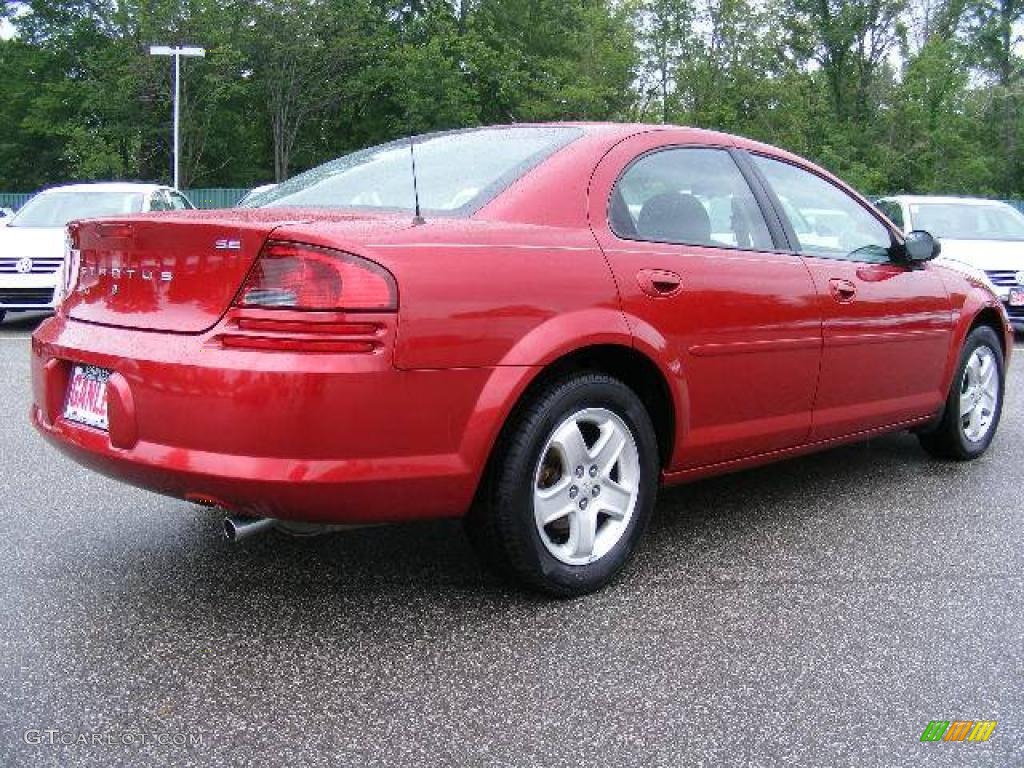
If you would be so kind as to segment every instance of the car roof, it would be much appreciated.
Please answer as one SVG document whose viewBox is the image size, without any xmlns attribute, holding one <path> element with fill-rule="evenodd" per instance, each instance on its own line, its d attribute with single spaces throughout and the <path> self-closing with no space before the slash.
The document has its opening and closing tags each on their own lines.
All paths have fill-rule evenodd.
<svg viewBox="0 0 1024 768">
<path fill-rule="evenodd" d="M 891 201 L 909 204 L 947 204 L 977 206 L 990 205 L 1006 206 L 1004 202 L 992 199 L 974 197 L 914 195 L 896 195 L 880 198 L 880 201 Z"/>
<path fill-rule="evenodd" d="M 172 188 L 163 185 L 148 183 L 122 182 L 93 182 L 89 183 L 81 183 L 49 187 L 39 194 L 54 192 L 76 192 L 143 193 Z"/>
<path fill-rule="evenodd" d="M 555 121 L 551 122 L 528 122 L 504 124 L 490 124 L 422 134 L 419 136 L 424 137 L 440 134 L 456 134 L 490 130 L 525 128 L 549 128 L 568 127 L 580 129 L 586 134 L 605 137 L 613 142 L 638 134 L 655 131 L 674 131 L 685 130 L 695 139 L 705 138 L 710 144 L 738 145 L 755 147 L 764 146 L 779 154 L 785 152 L 776 147 L 770 147 L 734 134 L 689 126 L 670 124 L 632 123 L 577 121 Z"/>
<path fill-rule="evenodd" d="M 693 134 L 706 136 L 710 143 L 739 143 L 756 145 L 757 143 L 736 135 L 723 132 L 689 126 L 670 124 L 600 122 L 578 121 L 565 121 L 567 122 L 517 123 L 506 125 L 493 125 L 479 126 L 483 129 L 492 128 L 541 127 L 566 126 L 579 128 L 590 134 L 600 134 L 620 138 L 625 138 L 640 133 L 652 131 L 685 130 Z"/>
</svg>

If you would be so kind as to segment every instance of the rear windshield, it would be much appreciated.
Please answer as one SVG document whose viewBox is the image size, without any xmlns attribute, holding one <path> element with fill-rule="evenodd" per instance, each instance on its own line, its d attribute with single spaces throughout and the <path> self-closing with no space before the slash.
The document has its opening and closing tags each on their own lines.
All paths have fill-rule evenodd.
<svg viewBox="0 0 1024 768">
<path fill-rule="evenodd" d="M 8 226 L 15 227 L 38 228 L 64 228 L 71 220 L 137 213 L 142 211 L 144 200 L 144 193 L 89 191 L 53 191 L 39 194 L 23 206 Z"/>
<path fill-rule="evenodd" d="M 582 134 L 582 129 L 566 126 L 524 126 L 478 129 L 421 136 L 414 139 L 416 173 L 421 209 L 425 212 L 450 215 L 468 215 L 479 209 L 526 172 Z M 356 152 L 315 168 L 245 201 L 242 207 L 269 207 L 286 206 L 396 210 L 414 210 L 414 197 L 410 141 L 403 139 Z"/>
<path fill-rule="evenodd" d="M 992 204 L 981 205 L 948 203 L 928 203 L 924 204 L 911 204 L 910 209 L 914 229 L 926 230 L 938 238 L 976 240 L 1002 240 L 1019 241 L 1024 240 L 1024 216 L 1008 206 Z"/>
</svg>

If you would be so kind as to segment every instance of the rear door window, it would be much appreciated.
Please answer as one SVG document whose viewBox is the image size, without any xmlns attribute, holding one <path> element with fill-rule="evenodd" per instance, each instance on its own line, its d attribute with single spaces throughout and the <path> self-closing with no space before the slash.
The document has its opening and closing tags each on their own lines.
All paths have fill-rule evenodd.
<svg viewBox="0 0 1024 768">
<path fill-rule="evenodd" d="M 642 156 L 628 167 L 613 189 L 609 209 L 609 226 L 616 235 L 625 239 L 757 250 L 773 250 L 773 241 L 759 206 L 746 181 L 728 151 L 714 148 L 672 148 L 652 152 Z"/>
</svg>

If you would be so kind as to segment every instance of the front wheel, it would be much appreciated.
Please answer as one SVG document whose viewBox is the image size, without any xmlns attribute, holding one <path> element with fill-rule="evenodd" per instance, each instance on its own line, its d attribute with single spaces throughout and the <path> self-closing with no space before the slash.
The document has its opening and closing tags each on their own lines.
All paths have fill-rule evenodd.
<svg viewBox="0 0 1024 768">
<path fill-rule="evenodd" d="M 645 407 L 632 390 L 619 381 L 602 374 L 586 373 L 546 386 L 513 418 L 495 455 L 480 501 L 468 520 L 471 535 L 484 560 L 532 587 L 562 598 L 590 593 L 608 583 L 629 559 L 653 511 L 659 466 L 656 435 Z"/>
<path fill-rule="evenodd" d="M 1004 361 L 1002 347 L 995 332 L 987 326 L 981 326 L 971 331 L 966 340 L 941 419 L 934 428 L 918 435 L 922 445 L 932 456 L 961 460 L 970 460 L 978 457 L 986 451 L 995 435 L 1001 415 L 1004 390 Z"/>
</svg>

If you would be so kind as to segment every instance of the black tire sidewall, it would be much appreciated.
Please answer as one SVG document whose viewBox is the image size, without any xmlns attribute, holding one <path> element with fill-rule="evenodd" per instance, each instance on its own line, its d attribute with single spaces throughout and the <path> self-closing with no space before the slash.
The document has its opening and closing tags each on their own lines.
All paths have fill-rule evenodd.
<svg viewBox="0 0 1024 768">
<path fill-rule="evenodd" d="M 959 453 L 965 458 L 973 458 L 981 455 L 986 451 L 994 438 L 1000 422 L 1004 396 L 1005 376 L 1002 348 L 995 333 L 988 326 L 981 326 L 973 330 L 968 336 L 963 347 L 947 403 L 948 415 L 948 429 L 953 433 L 950 437 L 955 437 Z M 959 412 L 962 382 L 968 362 L 976 349 L 986 345 L 992 352 L 997 363 L 998 393 L 996 407 L 992 423 L 985 437 L 977 442 L 969 440 L 965 434 Z"/>
<path fill-rule="evenodd" d="M 529 411 L 504 458 L 505 462 L 499 483 L 499 513 L 500 528 L 514 565 L 534 586 L 559 596 L 573 596 L 593 591 L 610 581 L 625 565 L 647 525 L 655 504 L 660 463 L 657 442 L 650 418 L 641 401 L 628 387 L 614 379 L 600 374 L 583 374 L 551 388 L 537 400 Z M 535 525 L 533 505 L 535 469 L 541 453 L 554 431 L 569 415 L 590 407 L 607 409 L 620 417 L 631 431 L 637 447 L 640 467 L 639 494 L 629 526 L 613 549 L 600 559 L 588 565 L 574 566 L 561 562 L 547 550 Z"/>
</svg>

